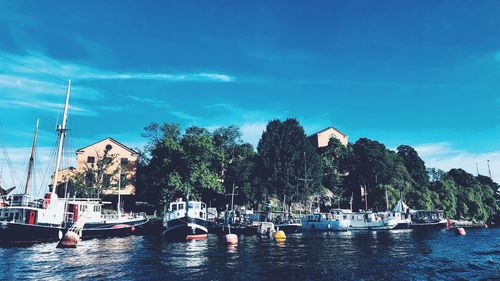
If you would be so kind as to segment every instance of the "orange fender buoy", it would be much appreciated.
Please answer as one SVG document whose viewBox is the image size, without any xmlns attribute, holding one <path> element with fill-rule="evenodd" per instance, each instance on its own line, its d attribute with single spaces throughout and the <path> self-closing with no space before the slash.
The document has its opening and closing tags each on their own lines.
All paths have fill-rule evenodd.
<svg viewBox="0 0 500 281">
<path fill-rule="evenodd" d="M 68 231 L 60 241 L 57 246 L 57 248 L 76 248 L 77 245 L 80 240 L 80 238 L 78 234 L 72 231 Z"/>
<path fill-rule="evenodd" d="M 238 244 L 238 236 L 235 234 L 227 234 L 225 237 L 227 245 L 228 244 L 233 245 Z"/>
<path fill-rule="evenodd" d="M 455 233 L 458 235 L 466 235 L 466 233 L 464 229 L 465 228 L 458 227 L 460 228 L 456 228 L 455 231 Z"/>
</svg>

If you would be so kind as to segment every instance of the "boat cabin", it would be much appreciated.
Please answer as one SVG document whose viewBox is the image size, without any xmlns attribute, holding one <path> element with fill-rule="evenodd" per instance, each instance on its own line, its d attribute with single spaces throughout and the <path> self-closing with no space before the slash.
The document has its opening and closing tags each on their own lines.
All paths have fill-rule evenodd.
<svg viewBox="0 0 500 281">
<path fill-rule="evenodd" d="M 436 210 L 432 211 L 426 210 L 420 210 L 415 212 L 414 213 L 412 218 L 415 222 L 420 223 L 431 223 L 440 222 L 444 220 L 444 211 L 442 210 Z"/>
<path fill-rule="evenodd" d="M 346 215 L 345 214 L 341 214 L 330 212 L 328 213 L 318 213 L 306 215 L 302 218 L 303 223 L 304 222 L 312 222 L 331 221 L 337 221 L 344 220 L 348 219 Z"/>
<path fill-rule="evenodd" d="M 207 221 L 207 208 L 205 203 L 198 201 L 189 201 L 187 202 L 179 200 L 178 201 L 170 203 L 168 211 L 165 215 L 166 220 L 170 220 L 184 217 L 187 215 L 192 218 L 199 218 Z"/>
</svg>

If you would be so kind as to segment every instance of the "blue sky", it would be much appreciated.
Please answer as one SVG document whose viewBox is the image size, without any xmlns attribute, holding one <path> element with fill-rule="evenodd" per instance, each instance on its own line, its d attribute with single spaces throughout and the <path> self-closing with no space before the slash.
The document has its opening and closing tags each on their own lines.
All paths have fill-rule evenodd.
<svg viewBox="0 0 500 281">
<path fill-rule="evenodd" d="M 21 175 L 27 162 L 34 124 L 37 117 L 41 118 L 40 150 L 41 162 L 48 160 L 54 137 L 54 127 L 64 99 L 66 79 L 73 79 L 70 148 L 75 149 L 111 135 L 131 147 L 141 147 L 146 141 L 139 136 L 143 127 L 153 121 L 177 122 L 184 127 L 195 125 L 211 128 L 233 124 L 240 126 L 246 141 L 256 144 L 266 123 L 273 118 L 297 117 L 309 134 L 331 125 L 348 134 L 352 143 L 362 136 L 378 140 L 393 148 L 405 143 L 416 147 L 428 165 L 445 169 L 461 167 L 475 174 L 477 162 L 481 174 L 487 174 L 486 160 L 490 160 L 494 179 L 500 181 L 500 114 L 500 27 L 498 16 L 500 4 L 496 1 L 316 1 L 309 3 L 301 1 L 1 1 L 0 9 L 0 127 L 12 161 Z M 1 160 L 3 179 L 7 185 L 17 180 L 9 179 L 6 161 Z M 26 65 L 53 76 L 34 71 L 11 60 Z"/>
</svg>

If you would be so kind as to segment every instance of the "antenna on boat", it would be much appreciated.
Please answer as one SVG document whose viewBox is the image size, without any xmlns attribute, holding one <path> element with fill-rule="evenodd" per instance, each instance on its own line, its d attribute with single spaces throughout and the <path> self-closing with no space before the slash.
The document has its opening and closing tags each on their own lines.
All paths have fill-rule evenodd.
<svg viewBox="0 0 500 281">
<path fill-rule="evenodd" d="M 29 183 L 32 172 L 32 170 L 34 162 L 36 147 L 37 138 L 39 125 L 39 119 L 37 119 L 36 127 L 35 129 L 34 138 L 32 146 L 31 155 L 30 157 L 28 171 L 25 185 L 25 189 L 24 194 L 28 194 L 29 190 Z"/>
<path fill-rule="evenodd" d="M 54 194 L 58 193 L 57 192 L 57 182 L 58 172 L 60 167 L 63 149 L 63 145 L 66 132 L 67 131 L 66 126 L 68 109 L 69 99 L 71 87 L 71 79 L 69 79 L 68 82 L 67 91 L 64 109 L 63 114 L 62 124 L 57 126 L 57 130 L 59 134 L 59 143 L 57 152 L 57 156 L 55 169 L 53 181 L 52 192 Z"/>
</svg>

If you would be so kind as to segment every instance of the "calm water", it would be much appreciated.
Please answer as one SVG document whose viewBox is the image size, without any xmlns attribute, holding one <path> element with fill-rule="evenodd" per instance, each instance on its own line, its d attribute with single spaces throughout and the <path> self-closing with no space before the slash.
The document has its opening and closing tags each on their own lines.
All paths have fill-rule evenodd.
<svg viewBox="0 0 500 281">
<path fill-rule="evenodd" d="M 124 280 L 309 280 L 377 280 L 386 279 L 411 280 L 462 279 L 467 280 L 500 278 L 500 228 L 494 229 L 469 229 L 466 236 L 457 236 L 444 230 L 422 231 L 408 230 L 377 232 L 313 233 L 290 234 L 285 244 L 277 244 L 270 240 L 252 236 L 240 237 L 240 244 L 236 247 L 228 247 L 220 237 L 210 236 L 206 241 L 180 242 L 164 242 L 157 236 L 137 236 L 83 241 L 76 249 L 56 249 L 56 243 L 34 245 L 29 247 L 0 247 L 0 279 L 5 280 L 27 279 L 48 280 L 88 279 L 95 280 L 113 279 Z"/>
</svg>

